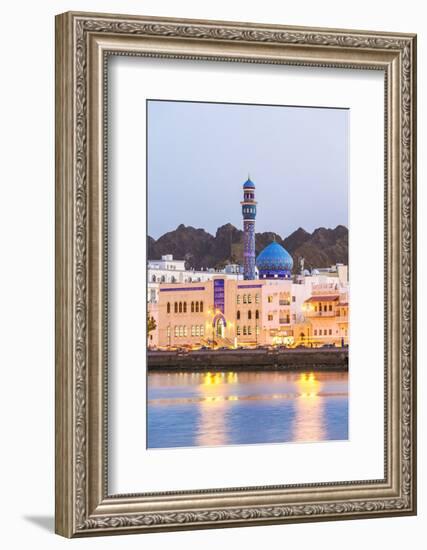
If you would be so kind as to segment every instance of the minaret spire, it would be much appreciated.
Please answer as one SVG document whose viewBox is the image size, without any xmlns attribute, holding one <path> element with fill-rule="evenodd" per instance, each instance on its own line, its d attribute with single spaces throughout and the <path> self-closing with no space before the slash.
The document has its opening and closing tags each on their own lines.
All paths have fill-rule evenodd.
<svg viewBox="0 0 427 550">
<path fill-rule="evenodd" d="M 255 200 L 255 184 L 250 180 L 250 176 L 248 172 L 248 179 L 243 185 L 243 202 L 241 200 L 243 221 L 244 241 L 244 280 L 252 280 L 256 278 L 255 267 L 255 222 L 257 207 L 256 208 L 257 203 Z"/>
</svg>

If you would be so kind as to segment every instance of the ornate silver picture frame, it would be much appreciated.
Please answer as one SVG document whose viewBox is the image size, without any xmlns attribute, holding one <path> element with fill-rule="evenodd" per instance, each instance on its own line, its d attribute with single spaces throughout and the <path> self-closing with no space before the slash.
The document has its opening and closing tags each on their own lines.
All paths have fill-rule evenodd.
<svg viewBox="0 0 427 550">
<path fill-rule="evenodd" d="M 208 528 L 407 515 L 416 514 L 416 96 L 416 35 L 408 34 L 294 27 L 247 23 L 187 20 L 69 12 L 56 17 L 56 510 L 56 533 L 67 537 Z M 107 139 L 108 59 L 113 56 L 199 60 L 205 64 L 215 61 L 325 68 L 361 69 L 384 72 L 385 261 L 384 270 L 385 289 L 384 442 L 384 478 L 361 481 L 306 483 L 150 493 L 110 494 L 108 484 L 107 276 Z"/>
</svg>

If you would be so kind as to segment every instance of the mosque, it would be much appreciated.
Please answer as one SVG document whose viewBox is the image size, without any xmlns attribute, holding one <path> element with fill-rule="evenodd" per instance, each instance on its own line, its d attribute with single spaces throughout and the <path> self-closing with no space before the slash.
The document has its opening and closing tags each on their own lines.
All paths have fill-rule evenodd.
<svg viewBox="0 0 427 550">
<path fill-rule="evenodd" d="M 148 304 L 149 315 L 155 319 L 157 327 L 148 334 L 149 347 L 161 348 L 189 347 L 248 347 L 260 345 L 319 346 L 327 344 L 348 345 L 348 266 L 338 265 L 325 272 L 315 271 L 311 273 L 302 268 L 301 273 L 292 275 L 294 261 L 287 250 L 274 240 L 256 256 L 255 237 L 255 224 L 257 212 L 257 202 L 255 198 L 255 184 L 249 177 L 243 184 L 243 199 L 241 203 L 243 222 L 243 280 L 223 273 L 213 273 L 209 279 L 192 282 L 157 283 L 158 289 L 156 301 Z"/>
</svg>

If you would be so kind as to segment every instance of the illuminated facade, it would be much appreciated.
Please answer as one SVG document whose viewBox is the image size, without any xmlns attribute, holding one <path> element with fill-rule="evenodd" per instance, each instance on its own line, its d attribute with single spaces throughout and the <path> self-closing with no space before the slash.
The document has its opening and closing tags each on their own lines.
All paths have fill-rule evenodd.
<svg viewBox="0 0 427 550">
<path fill-rule="evenodd" d="M 347 281 L 339 278 L 337 273 L 326 275 L 303 277 L 297 282 L 287 279 L 242 281 L 226 279 L 218 275 L 209 281 L 184 284 L 160 284 L 158 303 L 149 305 L 150 314 L 156 319 L 157 328 L 150 334 L 149 345 L 162 348 L 175 347 L 229 347 L 265 345 L 284 345 L 293 347 L 298 345 L 317 346 L 328 344 L 342 345 L 348 343 L 348 294 Z"/>
</svg>

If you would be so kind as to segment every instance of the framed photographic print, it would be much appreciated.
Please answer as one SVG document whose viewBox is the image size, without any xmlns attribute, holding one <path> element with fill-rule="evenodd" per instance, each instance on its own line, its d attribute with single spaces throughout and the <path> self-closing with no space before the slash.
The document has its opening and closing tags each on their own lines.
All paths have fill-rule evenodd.
<svg viewBox="0 0 427 550">
<path fill-rule="evenodd" d="M 410 34 L 305 28 L 85 13 L 64 13 L 56 19 L 56 532 L 67 537 L 416 514 L 415 319 L 416 266 L 415 195 L 416 36 Z"/>
</svg>

